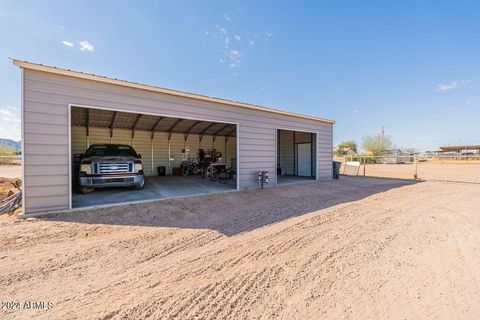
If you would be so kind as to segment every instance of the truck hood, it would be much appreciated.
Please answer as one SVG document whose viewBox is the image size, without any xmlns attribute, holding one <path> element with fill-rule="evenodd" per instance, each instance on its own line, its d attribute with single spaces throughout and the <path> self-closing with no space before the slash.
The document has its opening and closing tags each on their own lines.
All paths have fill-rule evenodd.
<svg viewBox="0 0 480 320">
<path fill-rule="evenodd" d="M 125 162 L 129 161 L 130 162 L 138 161 L 141 159 L 133 157 L 112 156 L 91 156 L 93 157 L 83 158 L 82 161 L 101 162 Z"/>
</svg>

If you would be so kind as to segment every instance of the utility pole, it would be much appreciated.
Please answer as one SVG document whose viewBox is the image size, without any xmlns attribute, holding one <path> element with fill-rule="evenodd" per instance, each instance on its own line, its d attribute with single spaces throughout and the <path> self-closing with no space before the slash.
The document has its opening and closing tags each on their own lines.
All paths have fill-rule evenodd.
<svg viewBox="0 0 480 320">
<path fill-rule="evenodd" d="M 383 150 L 384 147 L 384 126 L 382 126 L 381 131 L 381 144 Z"/>
</svg>

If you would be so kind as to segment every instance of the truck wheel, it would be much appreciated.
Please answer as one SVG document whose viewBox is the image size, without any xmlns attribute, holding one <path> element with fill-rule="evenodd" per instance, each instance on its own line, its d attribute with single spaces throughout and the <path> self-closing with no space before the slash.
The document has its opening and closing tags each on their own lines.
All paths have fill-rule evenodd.
<svg viewBox="0 0 480 320">
<path fill-rule="evenodd" d="M 140 183 L 135 185 L 134 188 L 136 190 L 140 190 L 144 188 L 145 184 L 145 180 L 144 180 Z"/>
<path fill-rule="evenodd" d="M 94 188 L 92 187 L 81 187 L 80 189 L 81 193 L 85 194 L 90 193 L 94 191 Z"/>
</svg>

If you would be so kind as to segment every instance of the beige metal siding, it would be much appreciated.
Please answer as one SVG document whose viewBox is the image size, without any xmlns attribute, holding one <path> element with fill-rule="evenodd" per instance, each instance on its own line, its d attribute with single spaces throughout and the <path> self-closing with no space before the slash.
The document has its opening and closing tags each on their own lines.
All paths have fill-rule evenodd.
<svg viewBox="0 0 480 320">
<path fill-rule="evenodd" d="M 296 132 L 295 135 L 295 143 L 310 143 L 311 139 L 311 133 L 303 132 Z"/>
<path fill-rule="evenodd" d="M 315 134 L 313 134 L 312 149 L 312 151 L 315 156 L 314 162 L 315 160 L 316 162 L 316 157 L 318 157 L 317 152 L 317 135 Z M 312 174 L 315 178 L 316 177 L 317 167 L 318 166 L 313 165 L 313 169 Z"/>
<path fill-rule="evenodd" d="M 136 131 L 132 144 L 137 153 L 139 153 L 142 157 L 142 159 L 144 174 L 148 176 L 156 175 L 156 168 L 152 169 L 152 142 L 150 138 L 151 134 L 150 132 L 140 131 Z M 127 130 L 123 130 L 129 132 L 131 138 L 131 132 Z"/>
<path fill-rule="evenodd" d="M 71 143 L 72 155 L 75 154 L 80 154 L 85 152 L 88 147 L 87 142 L 87 131 L 85 127 L 75 127 L 77 126 L 71 128 Z"/>
<path fill-rule="evenodd" d="M 294 168 L 294 151 L 293 132 L 289 131 L 279 130 L 278 134 L 279 144 L 278 149 L 279 147 L 279 163 L 280 167 L 284 170 L 286 175 L 295 175 Z"/>
<path fill-rule="evenodd" d="M 156 132 L 154 136 L 153 145 L 153 163 L 157 166 L 166 166 L 167 175 L 171 173 L 168 167 L 169 160 L 168 147 L 168 134 L 164 132 Z M 156 170 L 156 168 L 153 169 Z"/>
<path fill-rule="evenodd" d="M 332 179 L 333 171 L 332 165 L 333 157 L 333 125 L 330 125 L 328 134 L 324 135 L 317 135 L 318 138 L 316 142 L 317 149 L 316 153 L 318 158 L 317 163 L 317 169 L 318 173 L 317 175 L 318 179 L 323 180 L 327 180 Z"/>
<path fill-rule="evenodd" d="M 156 114 L 184 118 L 189 118 L 239 124 L 239 141 L 240 157 L 239 180 L 241 188 L 257 187 L 256 174 L 257 170 L 270 170 L 271 174 L 271 184 L 276 183 L 275 170 L 276 127 L 280 127 L 318 132 L 318 178 L 331 178 L 332 125 L 329 123 L 262 111 L 235 107 L 227 104 L 203 101 L 98 82 L 26 69 L 24 73 L 24 146 L 26 213 L 69 208 L 69 196 L 68 177 L 64 174 L 69 162 L 69 148 L 68 105 L 72 104 L 107 108 L 132 112 Z M 59 175 L 54 180 L 50 174 L 42 173 L 52 170 L 52 166 L 59 168 Z M 43 135 L 47 138 L 43 147 L 39 147 L 38 135 Z M 164 153 L 154 149 L 154 156 L 163 157 Z M 42 189 L 41 185 L 53 187 Z"/>
<path fill-rule="evenodd" d="M 235 137 L 232 137 L 227 140 L 226 145 L 226 150 L 224 156 L 223 154 L 224 160 L 228 165 L 229 166 L 236 167 L 236 163 L 235 163 L 237 156 L 236 154 L 237 152 L 236 140 Z M 225 140 L 224 137 L 223 140 Z"/>
</svg>

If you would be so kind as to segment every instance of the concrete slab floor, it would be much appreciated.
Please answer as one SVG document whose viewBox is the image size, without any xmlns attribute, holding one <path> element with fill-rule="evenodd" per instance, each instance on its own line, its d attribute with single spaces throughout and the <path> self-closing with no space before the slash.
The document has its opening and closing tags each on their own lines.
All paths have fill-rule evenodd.
<svg viewBox="0 0 480 320">
<path fill-rule="evenodd" d="M 302 183 L 311 181 L 315 181 L 316 180 L 312 177 L 294 176 L 278 176 L 278 179 L 277 184 L 280 185 L 291 184 Z"/>
<path fill-rule="evenodd" d="M 212 181 L 208 178 L 202 178 L 199 176 L 165 176 L 161 177 L 146 177 L 146 182 L 144 190 L 134 190 L 128 187 L 120 188 L 100 188 L 91 193 L 85 194 L 72 194 L 72 204 L 73 208 L 77 208 L 127 202 L 171 198 L 180 196 L 195 195 L 234 190 L 236 189 L 236 182 L 233 180 L 228 180 L 226 184 L 219 181 Z"/>
</svg>

